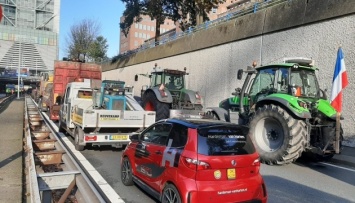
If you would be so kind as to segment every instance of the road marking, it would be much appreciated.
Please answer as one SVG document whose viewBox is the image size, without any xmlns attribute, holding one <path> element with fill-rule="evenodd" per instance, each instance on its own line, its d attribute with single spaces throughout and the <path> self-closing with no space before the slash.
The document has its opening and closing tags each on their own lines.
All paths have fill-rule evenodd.
<svg viewBox="0 0 355 203">
<path fill-rule="evenodd" d="M 353 172 L 355 172 L 355 169 L 348 168 L 344 167 L 331 164 L 323 162 L 318 162 L 321 164 L 330 166 L 342 169 L 347 170 Z"/>
</svg>

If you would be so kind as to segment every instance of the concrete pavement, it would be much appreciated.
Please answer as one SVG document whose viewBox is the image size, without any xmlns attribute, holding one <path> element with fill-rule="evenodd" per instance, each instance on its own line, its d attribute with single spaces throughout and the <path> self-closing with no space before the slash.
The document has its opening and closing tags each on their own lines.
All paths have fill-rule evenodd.
<svg viewBox="0 0 355 203">
<path fill-rule="evenodd" d="M 14 99 L 4 111 L 0 113 L 0 172 L 0 202 L 13 203 L 18 203 L 22 202 L 23 192 L 23 182 L 24 184 L 23 175 L 23 131 L 24 109 L 24 100 L 22 99 L 18 100 Z"/>
</svg>

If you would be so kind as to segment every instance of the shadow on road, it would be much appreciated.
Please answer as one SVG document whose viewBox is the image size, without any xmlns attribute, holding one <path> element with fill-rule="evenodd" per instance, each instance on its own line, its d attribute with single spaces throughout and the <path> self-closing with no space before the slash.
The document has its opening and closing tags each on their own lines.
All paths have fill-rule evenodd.
<svg viewBox="0 0 355 203">
<path fill-rule="evenodd" d="M 320 191 L 316 189 L 287 180 L 276 176 L 265 175 L 263 177 L 265 181 L 268 194 L 268 202 L 277 203 L 286 203 L 284 202 L 292 203 L 298 203 L 300 202 L 305 203 L 314 203 L 337 202 L 342 203 L 353 202 L 346 199 Z"/>
<path fill-rule="evenodd" d="M 21 157 L 22 157 L 22 151 L 20 151 L 16 153 L 7 158 L 0 162 L 0 168 L 4 167 L 5 166 L 15 160 Z"/>
</svg>

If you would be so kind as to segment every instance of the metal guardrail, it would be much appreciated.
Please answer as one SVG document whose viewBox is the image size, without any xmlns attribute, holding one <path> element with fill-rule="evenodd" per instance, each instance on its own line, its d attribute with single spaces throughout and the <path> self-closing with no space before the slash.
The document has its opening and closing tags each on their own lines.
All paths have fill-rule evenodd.
<svg viewBox="0 0 355 203">
<path fill-rule="evenodd" d="M 88 172 L 73 151 L 74 147 L 69 147 L 70 141 L 65 142 L 66 137 L 62 133 L 58 133 L 55 126 L 44 113 L 40 113 L 37 106 L 30 97 L 25 97 L 25 134 L 26 138 L 25 155 L 25 160 L 27 175 L 27 179 L 29 183 L 28 192 L 30 196 L 30 201 L 34 203 L 42 203 L 53 202 L 54 198 L 60 199 L 54 202 L 68 202 L 69 194 L 75 197 L 75 200 L 69 202 L 87 203 L 106 202 L 123 202 L 120 198 L 107 183 L 103 187 L 96 183 L 95 179 Z M 94 168 L 90 164 L 91 170 Z M 44 168 L 49 166 L 49 170 Z M 84 161 L 84 158 L 79 159 Z M 55 147 L 53 149 L 53 143 Z"/>
<path fill-rule="evenodd" d="M 3 110 L 7 105 L 8 104 L 15 98 L 15 94 L 13 95 L 8 96 L 1 98 L 0 99 L 0 114 Z"/>
<path fill-rule="evenodd" d="M 140 46 L 142 47 L 132 50 L 131 50 L 124 54 L 119 55 L 108 60 L 111 61 L 121 58 L 124 58 L 136 53 L 161 45 L 171 42 L 184 37 L 189 36 L 197 32 L 208 29 L 229 21 L 240 17 L 248 14 L 252 14 L 270 7 L 286 2 L 293 1 L 291 0 L 266 0 L 262 3 L 258 2 L 244 9 L 229 13 L 225 13 L 224 16 L 211 21 L 207 21 L 197 26 L 189 27 L 185 32 L 175 33 L 170 36 L 166 37 L 163 35 L 160 36 L 162 39 L 156 42 L 154 39 L 145 43 Z M 107 60 L 102 63 L 108 62 Z"/>
</svg>

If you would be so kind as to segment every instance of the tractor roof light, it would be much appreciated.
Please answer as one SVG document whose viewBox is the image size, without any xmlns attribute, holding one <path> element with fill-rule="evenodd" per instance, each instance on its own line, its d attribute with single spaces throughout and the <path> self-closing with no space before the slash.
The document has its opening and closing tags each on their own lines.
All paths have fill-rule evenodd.
<svg viewBox="0 0 355 203">
<path fill-rule="evenodd" d="M 253 61 L 252 66 L 254 69 L 257 65 L 257 62 L 255 61 Z"/>
<path fill-rule="evenodd" d="M 284 58 L 284 63 L 295 63 L 300 65 L 305 66 L 313 67 L 315 63 L 315 60 L 311 59 L 312 58 L 298 57 L 286 57 L 288 58 Z"/>
</svg>

